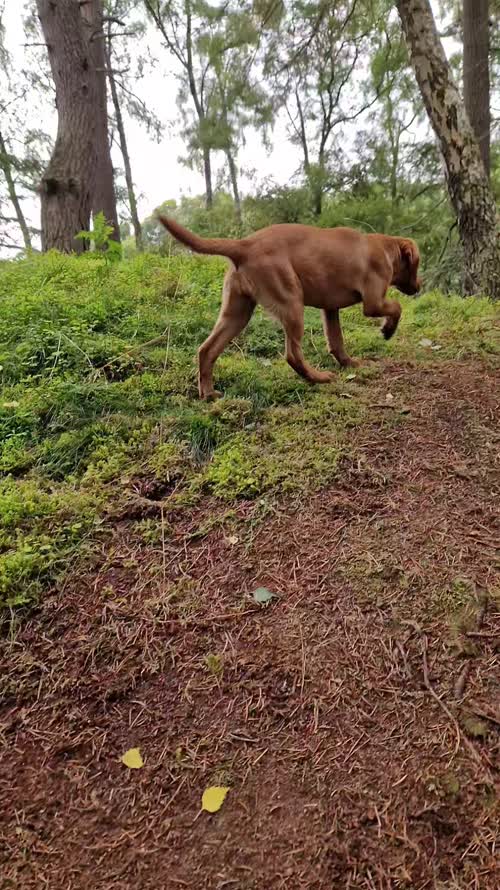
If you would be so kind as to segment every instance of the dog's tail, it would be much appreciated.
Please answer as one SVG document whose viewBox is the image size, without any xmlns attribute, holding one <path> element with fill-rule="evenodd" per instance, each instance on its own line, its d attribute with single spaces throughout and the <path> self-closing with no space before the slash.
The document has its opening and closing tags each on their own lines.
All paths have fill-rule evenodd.
<svg viewBox="0 0 500 890">
<path fill-rule="evenodd" d="M 243 259 L 245 255 L 245 244 L 244 240 L 234 239 L 212 238 L 203 238 L 190 231 L 176 221 L 172 218 L 159 214 L 158 219 L 174 238 L 197 253 L 204 254 L 224 256 L 232 260 L 235 265 L 238 265 Z"/>
</svg>

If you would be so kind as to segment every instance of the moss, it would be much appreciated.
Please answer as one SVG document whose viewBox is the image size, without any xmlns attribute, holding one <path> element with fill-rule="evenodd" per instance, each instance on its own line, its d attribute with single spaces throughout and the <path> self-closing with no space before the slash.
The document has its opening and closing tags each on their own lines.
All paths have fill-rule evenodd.
<svg viewBox="0 0 500 890">
<path fill-rule="evenodd" d="M 318 396 L 308 407 L 274 408 L 267 413 L 265 423 L 254 432 L 235 434 L 215 453 L 204 479 L 209 488 L 216 496 L 226 499 L 258 496 L 271 489 L 290 491 L 299 487 L 311 490 L 320 486 L 334 477 L 341 456 L 345 447 L 345 430 L 361 421 L 362 411 L 358 403 L 342 401 L 331 395 Z"/>
<path fill-rule="evenodd" d="M 435 591 L 432 600 L 434 614 L 448 616 L 451 626 L 455 633 L 472 630 L 471 621 L 473 625 L 476 605 L 474 597 L 474 584 L 466 578 L 456 578 L 449 586 L 441 591 Z"/>
<path fill-rule="evenodd" d="M 240 497 L 259 497 L 268 492 L 310 490 L 334 477 L 341 456 L 348 448 L 348 428 L 363 421 L 357 386 L 352 388 L 351 399 L 341 399 L 346 374 L 339 371 L 337 384 L 312 389 L 291 370 L 283 359 L 283 335 L 279 326 L 258 309 L 248 329 L 225 352 L 215 367 L 216 382 L 225 398 L 209 406 L 197 400 L 195 353 L 213 325 L 218 311 L 225 262 L 209 258 L 142 256 L 108 265 L 97 255 L 78 258 L 51 253 L 17 262 L 0 262 L 0 367 L 0 471 L 5 476 L 0 495 L 0 602 L 11 603 L 34 599 L 61 577 L 70 553 L 74 553 L 102 527 L 105 511 L 153 483 L 181 509 L 210 493 L 225 500 Z M 403 319 L 397 335 L 388 345 L 380 335 L 378 323 L 365 319 L 357 306 L 342 313 L 348 349 L 356 356 L 386 356 L 423 361 L 473 354 L 489 359 L 500 350 L 496 324 L 500 308 L 485 300 L 464 300 L 435 293 L 413 300 L 403 298 Z M 330 368 L 318 311 L 306 310 L 304 352 L 318 367 Z M 360 385 L 381 373 L 379 366 L 369 366 L 355 372 Z M 438 352 L 418 345 L 424 337 L 443 347 Z M 383 422 L 402 422 L 397 415 Z"/>
</svg>

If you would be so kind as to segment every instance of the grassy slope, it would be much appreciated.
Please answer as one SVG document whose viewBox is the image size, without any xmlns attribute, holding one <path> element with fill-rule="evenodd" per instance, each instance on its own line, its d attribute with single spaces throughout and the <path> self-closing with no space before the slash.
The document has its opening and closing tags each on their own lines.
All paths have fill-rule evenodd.
<svg viewBox="0 0 500 890">
<path fill-rule="evenodd" d="M 359 370 L 354 378 L 342 373 L 331 387 L 310 388 L 289 369 L 281 356 L 284 341 L 278 326 L 258 312 L 244 336 L 226 352 L 217 365 L 216 379 L 226 398 L 209 406 L 197 401 L 194 354 L 216 319 L 224 262 L 180 256 L 169 260 L 149 255 L 108 267 L 100 257 L 75 258 L 49 255 L 20 262 L 0 264 L 0 359 L 2 383 L 0 409 L 0 602 L 14 604 L 34 599 L 65 570 L 69 559 L 106 532 L 105 515 L 151 485 L 180 505 L 194 503 L 207 493 L 223 499 L 259 496 L 265 492 L 309 487 L 334 476 L 339 457 L 348 446 L 348 428 L 362 421 L 365 404 L 363 383 L 378 370 L 371 364 Z M 395 339 L 386 345 L 375 324 L 363 318 L 358 306 L 344 313 L 345 338 L 352 354 L 369 358 L 384 356 L 421 361 L 478 354 L 483 357 L 498 355 L 498 310 L 485 300 L 463 300 L 432 293 L 413 301 L 404 300 L 403 322 Z M 319 313 L 307 312 L 305 352 L 318 367 L 331 367 L 322 336 Z M 425 337 L 440 347 L 439 351 L 419 344 Z M 146 520 L 144 534 L 152 532 Z"/>
</svg>

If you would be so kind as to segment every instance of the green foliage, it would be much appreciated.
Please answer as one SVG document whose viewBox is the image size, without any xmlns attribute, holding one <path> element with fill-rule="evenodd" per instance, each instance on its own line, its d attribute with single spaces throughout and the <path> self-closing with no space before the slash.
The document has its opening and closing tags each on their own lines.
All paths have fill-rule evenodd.
<svg viewBox="0 0 500 890">
<path fill-rule="evenodd" d="M 360 421 L 360 410 L 357 403 L 333 398 L 330 392 L 319 391 L 310 406 L 274 407 L 267 412 L 266 424 L 254 432 L 242 432 L 234 435 L 215 452 L 206 475 L 206 483 L 217 496 L 231 499 L 239 497 L 256 497 L 275 487 L 286 491 L 297 488 L 297 478 L 304 488 L 329 481 L 335 475 L 339 458 L 343 450 L 343 436 L 347 428 Z"/>
<path fill-rule="evenodd" d="M 120 244 L 111 238 L 114 231 L 114 227 L 108 224 L 102 211 L 93 217 L 93 228 L 89 231 L 81 231 L 74 236 L 77 239 L 88 242 L 93 246 L 95 250 L 103 253 L 106 262 L 117 262 L 121 257 L 121 249 Z"/>
<path fill-rule="evenodd" d="M 209 405 L 197 399 L 195 353 L 217 318 L 225 262 L 213 259 L 178 256 L 140 255 L 111 264 L 98 251 L 91 258 L 51 254 L 0 264 L 0 602 L 11 604 L 31 601 L 64 576 L 67 565 L 109 527 L 102 520 L 107 511 L 124 508 L 141 491 L 155 490 L 178 505 L 195 502 L 208 493 L 222 500 L 271 496 L 278 492 L 311 489 L 332 478 L 348 443 L 348 430 L 363 418 L 362 385 L 348 383 L 340 372 L 332 386 L 311 388 L 290 369 L 283 358 L 283 336 L 280 327 L 258 310 L 246 332 L 228 348 L 216 365 L 216 380 L 226 397 Z M 486 300 L 451 298 L 433 292 L 415 300 L 406 299 L 399 334 L 387 345 L 373 322 L 364 318 L 358 307 L 343 312 L 347 347 L 362 358 L 389 355 L 423 360 L 477 353 L 486 356 L 499 351 L 494 329 L 499 310 Z M 308 358 L 319 367 L 332 367 L 324 343 L 319 312 L 306 311 L 304 347 Z M 426 337 L 442 347 L 437 353 L 418 345 Z M 356 373 L 360 384 L 366 371 Z M 352 398 L 343 398 L 347 386 Z"/>
<path fill-rule="evenodd" d="M 237 178 L 236 160 L 239 149 L 244 142 L 244 129 L 250 126 L 260 130 L 266 140 L 267 130 L 273 119 L 272 103 L 268 95 L 268 90 L 256 76 L 256 59 L 260 48 L 261 20 L 259 12 L 253 11 L 252 4 L 228 2 L 223 5 L 213 5 L 200 0 L 188 3 L 173 1 L 162 4 L 145 3 L 145 7 L 151 21 L 157 27 L 164 47 L 179 63 L 178 76 L 179 86 L 177 101 L 186 151 L 178 161 L 203 172 L 210 190 L 207 163 L 212 152 L 223 152 L 233 167 L 233 175 L 227 178 L 237 195 Z"/>
</svg>

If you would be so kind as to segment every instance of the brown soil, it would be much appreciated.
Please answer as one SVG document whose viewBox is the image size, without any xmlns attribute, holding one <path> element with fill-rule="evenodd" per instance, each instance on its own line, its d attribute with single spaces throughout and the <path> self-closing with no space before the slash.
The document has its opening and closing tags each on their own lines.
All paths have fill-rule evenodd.
<svg viewBox="0 0 500 890">
<path fill-rule="evenodd" d="M 3 646 L 1 728 L 2 888 L 65 890 L 191 888 L 198 890 L 330 890 L 334 888 L 497 888 L 500 883 L 497 854 L 500 702 L 498 693 L 499 589 L 499 375 L 477 362 L 429 367 L 388 365 L 385 378 L 367 386 L 372 420 L 353 434 L 352 451 L 336 482 L 312 496 L 285 502 L 240 503 L 231 515 L 217 503 L 170 520 L 175 530 L 161 544 L 144 544 L 127 521 L 117 523 L 112 545 L 96 557 L 95 571 L 71 577 Z M 201 792 L 212 783 L 232 788 L 219 814 L 200 813 Z M 119 756 L 138 745 L 146 763 L 140 771 L 127 770 Z M 249 594 L 260 585 L 278 594 L 268 607 L 257 607 Z M 382 407 L 388 387 L 395 398 L 390 407 Z"/>
</svg>

